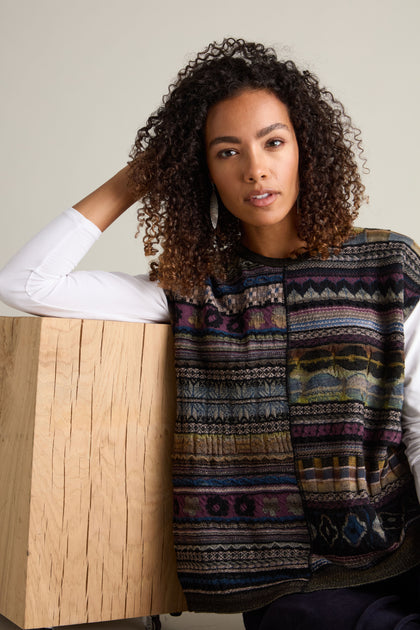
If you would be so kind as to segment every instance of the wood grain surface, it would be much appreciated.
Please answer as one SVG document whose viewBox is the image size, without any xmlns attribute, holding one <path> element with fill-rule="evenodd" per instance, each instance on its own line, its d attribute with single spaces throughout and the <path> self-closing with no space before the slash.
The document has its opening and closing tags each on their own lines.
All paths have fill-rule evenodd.
<svg viewBox="0 0 420 630">
<path fill-rule="evenodd" d="M 185 601 L 176 574 L 172 534 L 172 494 L 170 457 L 175 411 L 175 387 L 170 326 L 165 325 L 45 318 L 1 318 L 0 450 L 0 613 L 24 628 L 55 626 L 132 617 L 185 610 Z"/>
</svg>

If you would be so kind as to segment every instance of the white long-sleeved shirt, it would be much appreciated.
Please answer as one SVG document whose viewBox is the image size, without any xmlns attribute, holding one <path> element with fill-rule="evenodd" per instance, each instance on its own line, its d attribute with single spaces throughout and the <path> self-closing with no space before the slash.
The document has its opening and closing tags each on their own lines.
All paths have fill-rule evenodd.
<svg viewBox="0 0 420 630">
<path fill-rule="evenodd" d="M 28 313 L 47 316 L 154 323 L 168 323 L 170 318 L 167 300 L 164 291 L 145 275 L 133 276 L 125 273 L 100 271 L 72 271 L 101 235 L 99 228 L 74 209 L 69 209 L 57 217 L 23 247 L 0 272 L 0 297 L 6 304 Z M 415 479 L 417 494 L 420 499 L 420 301 L 405 323 L 405 367 L 404 400 L 402 423 L 404 441 L 408 460 Z"/>
</svg>

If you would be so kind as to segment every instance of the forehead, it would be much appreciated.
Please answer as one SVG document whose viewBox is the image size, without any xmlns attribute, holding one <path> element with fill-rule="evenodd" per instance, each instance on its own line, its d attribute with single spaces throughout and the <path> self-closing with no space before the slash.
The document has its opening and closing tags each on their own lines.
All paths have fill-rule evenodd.
<svg viewBox="0 0 420 630">
<path fill-rule="evenodd" d="M 274 123 L 283 123 L 293 130 L 287 107 L 278 97 L 268 90 L 246 90 L 234 96 L 219 102 L 210 108 L 207 117 L 205 130 L 207 140 L 211 140 L 210 136 L 231 134 L 236 135 L 247 132 L 255 132 Z"/>
</svg>

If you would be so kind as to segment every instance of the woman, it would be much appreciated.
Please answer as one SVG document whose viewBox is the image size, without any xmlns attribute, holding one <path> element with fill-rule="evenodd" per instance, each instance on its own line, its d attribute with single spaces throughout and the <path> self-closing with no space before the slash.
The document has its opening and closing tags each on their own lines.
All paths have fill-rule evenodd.
<svg viewBox="0 0 420 630">
<path fill-rule="evenodd" d="M 138 133 L 130 165 L 39 233 L 4 269 L 0 279 L 4 301 L 35 314 L 173 323 L 177 375 L 178 411 L 174 447 L 174 527 L 179 574 L 191 611 L 244 612 L 246 629 L 333 628 L 339 618 L 342 628 L 419 628 L 416 610 L 418 576 L 420 511 L 414 485 L 420 474 L 420 374 L 415 359 L 420 343 L 416 330 L 420 317 L 420 253 L 409 238 L 383 231 L 353 229 L 353 222 L 365 195 L 354 154 L 361 153 L 359 138 L 343 108 L 307 71 L 300 72 L 292 62 L 279 62 L 273 50 L 237 39 L 211 45 L 180 73 L 163 104 Z M 145 254 L 162 252 L 152 264 L 150 278 L 100 272 L 71 272 L 98 235 L 137 199 L 141 201 L 139 223 L 145 229 Z"/>
</svg>

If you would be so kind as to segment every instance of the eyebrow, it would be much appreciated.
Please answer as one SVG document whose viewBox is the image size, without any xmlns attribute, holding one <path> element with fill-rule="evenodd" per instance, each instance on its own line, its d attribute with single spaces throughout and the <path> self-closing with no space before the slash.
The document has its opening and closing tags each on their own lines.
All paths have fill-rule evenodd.
<svg viewBox="0 0 420 630">
<path fill-rule="evenodd" d="M 261 138 L 267 135 L 276 129 L 284 129 L 289 130 L 288 125 L 283 123 L 277 122 L 263 128 L 257 132 L 256 137 Z M 208 146 L 209 148 L 216 144 L 227 143 L 240 144 L 241 140 L 235 136 L 221 136 L 215 138 L 211 140 Z"/>
</svg>

